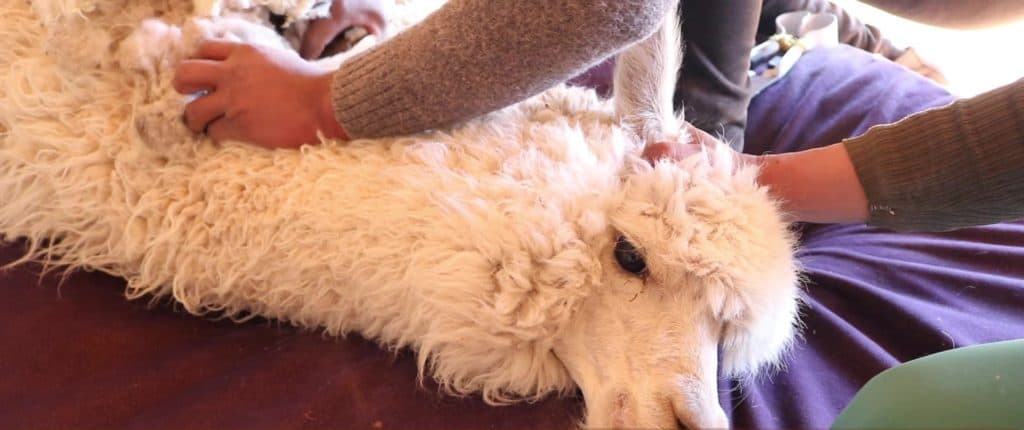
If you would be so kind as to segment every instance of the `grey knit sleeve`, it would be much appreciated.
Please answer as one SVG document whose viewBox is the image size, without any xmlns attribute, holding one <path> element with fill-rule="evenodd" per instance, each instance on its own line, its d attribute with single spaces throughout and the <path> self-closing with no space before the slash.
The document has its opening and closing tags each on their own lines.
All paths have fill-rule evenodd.
<svg viewBox="0 0 1024 430">
<path fill-rule="evenodd" d="M 503 107 L 531 96 L 567 79 L 634 42 L 654 32 L 667 12 L 669 1 L 658 0 L 452 0 L 423 22 L 342 65 L 334 75 L 332 92 L 336 117 L 352 138 L 377 137 L 412 133 L 450 125 Z"/>
<path fill-rule="evenodd" d="M 894 124 L 875 127 L 862 135 L 844 142 L 870 203 L 870 224 L 897 230 L 924 230 L 937 231 L 1024 218 L 1024 79 L 975 97 L 913 115 Z"/>
</svg>

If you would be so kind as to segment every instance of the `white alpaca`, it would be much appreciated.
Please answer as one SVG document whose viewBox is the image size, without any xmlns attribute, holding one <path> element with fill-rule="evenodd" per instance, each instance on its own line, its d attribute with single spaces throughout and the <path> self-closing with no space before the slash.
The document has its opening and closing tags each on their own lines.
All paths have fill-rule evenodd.
<svg viewBox="0 0 1024 430">
<path fill-rule="evenodd" d="M 0 176 L 0 236 L 27 239 L 32 246 L 26 257 L 67 267 L 99 270 L 126 278 L 130 298 L 171 296 L 194 314 L 217 312 L 241 319 L 257 314 L 338 335 L 354 331 L 392 348 L 414 348 L 421 371 L 452 393 L 481 393 L 488 402 L 498 403 L 581 390 L 587 406 L 587 427 L 722 427 L 728 424 L 717 400 L 717 373 L 748 377 L 779 360 L 794 331 L 798 292 L 793 240 L 773 201 L 754 181 L 754 168 L 736 166 L 724 151 L 651 166 L 639 158 L 644 139 L 679 137 L 679 126 L 663 96 L 676 60 L 658 55 L 675 50 L 673 25 L 628 52 L 620 69 L 618 111 L 589 91 L 559 86 L 519 104 L 448 130 L 398 138 L 321 144 L 296 151 L 270 151 L 239 144 L 217 145 L 189 133 L 179 121 L 184 101 L 169 88 L 173 67 L 199 38 L 216 35 L 285 46 L 287 41 L 260 24 L 259 16 L 187 20 L 191 8 L 180 0 L 118 1 L 0 1 Z M 296 1 L 288 10 L 298 21 L 312 16 L 316 2 Z M 426 8 L 400 3 L 399 16 L 421 16 Z"/>
</svg>

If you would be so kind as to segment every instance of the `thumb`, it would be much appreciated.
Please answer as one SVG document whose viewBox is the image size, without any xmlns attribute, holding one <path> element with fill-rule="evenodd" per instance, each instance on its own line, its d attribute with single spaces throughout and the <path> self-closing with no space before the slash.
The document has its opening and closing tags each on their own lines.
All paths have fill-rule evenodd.
<svg viewBox="0 0 1024 430">
<path fill-rule="evenodd" d="M 314 60 L 320 57 L 325 48 L 337 35 L 340 29 L 348 24 L 335 18 L 326 18 L 311 21 L 303 38 L 299 53 L 305 60 Z"/>
<path fill-rule="evenodd" d="M 688 143 L 684 143 L 668 141 L 657 142 L 646 146 L 642 155 L 649 162 L 653 164 L 662 159 L 668 159 L 672 161 L 679 161 L 699 152 L 715 148 L 720 141 L 706 132 L 686 122 L 687 131 L 689 136 Z"/>
<path fill-rule="evenodd" d="M 645 146 L 642 157 L 652 164 L 654 164 L 661 160 L 679 161 L 704 150 L 703 144 L 685 144 L 677 142 L 659 142 Z"/>
</svg>

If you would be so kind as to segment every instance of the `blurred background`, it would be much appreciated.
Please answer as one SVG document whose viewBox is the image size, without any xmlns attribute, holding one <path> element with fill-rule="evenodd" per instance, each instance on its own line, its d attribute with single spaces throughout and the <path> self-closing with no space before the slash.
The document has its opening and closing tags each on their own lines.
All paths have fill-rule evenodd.
<svg viewBox="0 0 1024 430">
<path fill-rule="evenodd" d="M 892 40 L 899 46 L 909 46 L 914 48 L 924 60 L 936 66 L 943 72 L 949 83 L 947 87 L 954 95 L 968 97 L 1024 77 L 1024 19 L 995 27 L 971 30 L 957 30 L 930 26 L 903 19 L 854 0 L 831 0 L 853 13 L 864 21 L 881 28 L 884 35 Z M 988 0 L 951 0 L 969 2 L 982 5 Z"/>
</svg>

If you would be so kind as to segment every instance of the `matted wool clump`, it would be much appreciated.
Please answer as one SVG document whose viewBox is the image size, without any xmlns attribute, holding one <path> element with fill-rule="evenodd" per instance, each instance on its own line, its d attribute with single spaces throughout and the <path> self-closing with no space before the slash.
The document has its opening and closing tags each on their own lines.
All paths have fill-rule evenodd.
<svg viewBox="0 0 1024 430">
<path fill-rule="evenodd" d="M 194 314 L 218 313 L 238 318 L 259 315 L 338 335 L 355 332 L 393 348 L 411 347 L 418 353 L 420 370 L 452 393 L 480 393 L 488 402 L 499 403 L 580 390 L 587 402 L 587 425 L 610 427 L 720 426 L 727 423 L 717 401 L 717 373 L 748 376 L 778 361 L 794 333 L 798 290 L 792 238 L 774 203 L 754 181 L 757 172 L 719 151 L 652 166 L 638 157 L 643 144 L 634 132 L 622 128 L 612 104 L 583 89 L 559 86 L 526 101 L 447 130 L 388 139 L 328 142 L 294 151 L 272 151 L 238 143 L 215 144 L 188 131 L 180 120 L 187 99 L 170 89 L 174 66 L 203 38 L 220 37 L 292 49 L 305 21 L 325 12 L 322 1 L 236 1 L 209 3 L 178 0 L 0 1 L 0 151 L 0 238 L 28 242 L 26 258 L 70 269 L 99 270 L 126 279 L 129 299 L 171 297 Z M 399 30 L 423 17 L 441 2 L 409 2 L 395 5 L 393 27 Z M 278 35 L 266 20 L 270 9 L 295 21 Z M 354 51 L 323 63 L 336 64 Z"/>
</svg>

